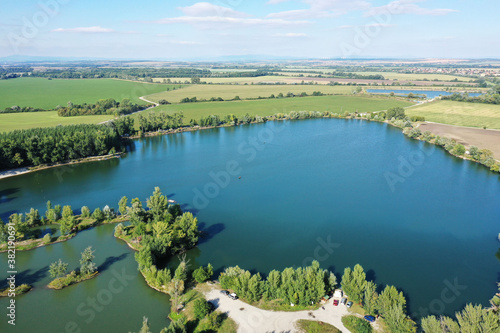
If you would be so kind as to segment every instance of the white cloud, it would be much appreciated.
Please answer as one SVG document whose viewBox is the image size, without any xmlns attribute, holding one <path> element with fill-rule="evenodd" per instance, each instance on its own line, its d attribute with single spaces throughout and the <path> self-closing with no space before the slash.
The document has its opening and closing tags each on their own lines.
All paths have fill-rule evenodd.
<svg viewBox="0 0 500 333">
<path fill-rule="evenodd" d="M 352 11 L 361 10 L 367 10 L 371 8 L 371 4 L 364 0 L 354 0 L 350 1 L 340 0 L 303 0 L 302 2 L 307 4 L 310 8 L 306 9 L 294 10 L 272 13 L 267 16 L 272 18 L 295 19 L 303 19 L 324 18 L 340 16 Z"/>
<path fill-rule="evenodd" d="M 169 42 L 169 43 L 183 45 L 198 45 L 202 44 L 200 42 L 190 41 L 184 41 L 172 40 L 170 41 Z"/>
<path fill-rule="evenodd" d="M 207 2 L 200 2 L 191 6 L 185 7 L 178 7 L 186 16 L 205 17 L 221 16 L 239 18 L 251 16 L 250 15 L 242 12 L 239 12 L 227 7 L 218 6 Z"/>
<path fill-rule="evenodd" d="M 386 5 L 378 7 L 374 7 L 364 13 L 364 16 L 372 16 L 383 13 L 400 14 L 429 15 L 427 16 L 439 16 L 446 15 L 453 12 L 457 12 L 457 10 L 451 9 L 432 9 L 424 8 L 414 3 L 423 2 L 427 0 L 396 0 Z"/>
<path fill-rule="evenodd" d="M 358 25 L 346 25 L 338 26 L 337 29 L 342 29 L 340 30 L 348 29 L 361 28 L 366 27 L 370 28 L 371 27 L 375 27 L 386 28 L 398 26 L 396 24 L 392 24 L 376 23 L 370 23 L 372 24 Z"/>
<path fill-rule="evenodd" d="M 236 18 L 232 17 L 210 16 L 206 16 L 202 17 L 198 16 L 182 16 L 180 17 L 166 18 L 150 22 L 150 23 L 165 24 L 184 23 L 194 25 L 221 24 L 241 26 L 259 26 L 278 27 L 287 26 L 304 25 L 310 23 L 307 21 L 292 21 L 281 19 L 271 19 L 249 18 Z"/>
<path fill-rule="evenodd" d="M 113 29 L 105 28 L 98 26 L 93 26 L 91 27 L 87 27 L 67 28 L 57 28 L 50 31 L 53 32 L 66 32 L 85 33 L 110 33 L 117 32 Z"/>
<path fill-rule="evenodd" d="M 274 5 L 272 4 L 277 4 L 289 1 L 290 0 L 270 0 L 265 4 Z"/>
<path fill-rule="evenodd" d="M 303 33 L 278 33 L 271 35 L 274 37 L 289 37 L 294 38 L 303 37 L 307 37 L 307 34 Z"/>
</svg>

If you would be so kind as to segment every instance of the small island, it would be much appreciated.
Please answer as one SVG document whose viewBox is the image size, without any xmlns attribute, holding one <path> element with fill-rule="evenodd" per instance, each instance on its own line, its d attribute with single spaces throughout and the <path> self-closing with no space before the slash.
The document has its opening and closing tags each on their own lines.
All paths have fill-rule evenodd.
<svg viewBox="0 0 500 333">
<path fill-rule="evenodd" d="M 22 284 L 12 289 L 9 287 L 6 288 L 0 291 L 0 297 L 11 297 L 11 295 L 16 296 L 18 296 L 24 294 L 28 292 L 32 289 L 32 286 L 27 284 Z"/>
<path fill-rule="evenodd" d="M 66 275 L 68 264 L 63 262 L 60 258 L 58 261 L 51 264 L 49 270 L 50 275 L 55 279 L 49 283 L 48 288 L 59 290 L 71 285 L 91 279 L 98 275 L 97 267 L 93 260 L 95 256 L 91 246 L 89 246 L 82 252 L 82 256 L 80 260 L 80 269 L 72 271 Z"/>
</svg>

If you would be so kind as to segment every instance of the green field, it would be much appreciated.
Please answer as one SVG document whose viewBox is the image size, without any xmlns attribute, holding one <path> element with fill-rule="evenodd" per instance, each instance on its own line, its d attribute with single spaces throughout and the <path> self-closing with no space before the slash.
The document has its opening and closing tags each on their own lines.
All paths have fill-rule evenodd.
<svg viewBox="0 0 500 333">
<path fill-rule="evenodd" d="M 267 75 L 269 76 L 247 77 L 228 77 L 220 78 L 216 77 L 210 78 L 201 78 L 202 83 L 203 82 L 221 84 L 234 84 L 232 83 L 242 84 L 249 83 L 247 84 L 262 82 L 284 82 L 288 79 L 293 78 L 290 76 L 277 76 Z M 191 80 L 190 78 L 180 77 L 175 78 L 170 78 L 171 81 L 183 82 L 187 81 L 190 82 Z M 164 78 L 153 78 L 153 81 L 159 83 L 163 82 Z"/>
<path fill-rule="evenodd" d="M 178 103 L 182 99 L 186 97 L 196 97 L 199 99 L 209 99 L 212 97 L 220 97 L 224 99 L 233 99 L 236 95 L 243 99 L 249 98 L 268 97 L 272 94 L 278 95 L 280 93 L 286 94 L 290 92 L 297 94 L 304 92 L 311 94 L 315 91 L 320 91 L 327 94 L 351 94 L 354 88 L 349 86 L 336 86 L 314 85 L 192 85 L 182 89 L 154 94 L 146 96 L 147 99 L 156 102 L 161 99 L 165 99 L 172 103 Z"/>
<path fill-rule="evenodd" d="M 57 111 L 45 111 L 43 112 L 36 112 L 16 113 L 0 114 L 0 132 L 6 132 L 18 129 L 26 129 L 40 127 L 50 127 L 60 125 L 85 124 L 96 124 L 113 118 L 113 116 L 107 115 L 86 116 L 66 117 L 60 117 L 57 115 Z"/>
<path fill-rule="evenodd" d="M 385 110 L 392 107 L 399 106 L 403 107 L 412 105 L 412 103 L 382 97 L 352 96 L 322 96 L 318 97 L 300 97 L 277 99 L 213 102 L 205 102 L 164 105 L 149 111 L 134 114 L 133 117 L 137 118 L 139 114 L 143 115 L 147 112 L 167 111 L 168 113 L 183 112 L 186 123 L 191 119 L 198 120 L 208 115 L 215 115 L 224 116 L 229 114 L 233 114 L 238 117 L 242 117 L 247 113 L 251 115 L 269 116 L 279 113 L 288 113 L 291 111 L 329 111 L 334 113 L 359 111 L 360 112 L 376 111 Z"/>
<path fill-rule="evenodd" d="M 120 101 L 125 98 L 131 99 L 134 103 L 141 104 L 146 104 L 138 97 L 154 93 L 165 91 L 169 85 L 152 84 L 110 79 L 75 79 L 69 80 L 57 79 L 49 80 L 45 78 L 17 78 L 19 79 L 0 80 L 0 109 L 4 109 L 15 105 L 23 107 L 28 106 L 50 110 L 55 108 L 58 105 L 66 105 L 69 100 L 75 104 L 90 103 L 95 103 L 98 99 L 113 98 Z"/>
<path fill-rule="evenodd" d="M 411 116 L 416 115 L 424 116 L 427 121 L 460 126 L 477 127 L 481 127 L 485 126 L 492 129 L 500 129 L 500 105 L 446 101 L 437 101 L 413 107 L 407 109 L 406 113 Z"/>
<path fill-rule="evenodd" d="M 425 79 L 431 81 L 435 80 L 444 81 L 451 81 L 456 79 L 459 81 L 467 82 L 475 79 L 470 78 L 452 75 L 442 74 L 436 74 L 432 73 L 428 74 L 411 74 L 391 72 L 352 72 L 353 74 L 366 75 L 379 75 L 377 74 L 383 75 L 385 79 L 392 80 L 396 79 L 398 80 L 417 81 L 421 81 Z"/>
</svg>

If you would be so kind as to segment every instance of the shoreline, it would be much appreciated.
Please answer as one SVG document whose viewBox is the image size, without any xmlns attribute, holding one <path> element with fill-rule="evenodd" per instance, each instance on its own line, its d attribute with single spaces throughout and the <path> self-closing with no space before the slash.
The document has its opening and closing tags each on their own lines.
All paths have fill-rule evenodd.
<svg viewBox="0 0 500 333">
<path fill-rule="evenodd" d="M 0 171 L 0 180 L 7 178 L 56 167 L 98 161 L 102 161 L 114 158 L 119 158 L 126 154 L 124 153 L 117 153 L 112 155 L 107 155 L 95 156 L 49 165 L 42 165 L 34 167 L 29 167 Z M 147 132 L 141 135 L 136 135 L 127 137 L 123 139 L 133 140 L 148 137 L 153 137 L 157 136 L 182 133 L 187 132 L 191 132 L 208 129 L 229 127 L 240 126 L 236 125 L 223 124 L 218 126 L 198 126 L 200 125 L 183 127 L 169 130 L 161 130 L 154 132 Z M 351 115 L 348 117 L 322 117 L 320 118 L 342 119 L 347 120 L 351 119 L 364 120 L 368 119 L 357 116 Z M 423 122 L 425 123 L 442 125 L 457 129 L 466 128 L 477 129 L 472 127 L 460 126 L 439 123 L 429 122 Z M 459 156 L 450 153 L 450 155 L 472 161 L 478 163 L 477 161 Z M 399 128 L 387 120 L 381 122 Z M 288 119 L 271 119 L 270 121 L 282 121 Z M 494 156 L 495 161 L 499 161 L 499 157 Z M 496 129 L 487 129 L 491 131 L 500 131 Z M 421 123 L 416 122 L 417 128 Z M 257 124 L 257 122 L 253 122 L 250 124 Z M 299 121 L 304 119 L 295 119 Z M 378 123 L 382 121 L 374 121 Z M 368 120 L 370 122 L 375 120 Z M 421 141 L 417 138 L 415 139 Z"/>
<path fill-rule="evenodd" d="M 74 160 L 53 164 L 47 164 L 36 166 L 19 168 L 17 169 L 13 169 L 2 171 L 0 171 L 0 180 L 3 179 L 16 176 L 33 172 L 38 171 L 44 170 L 57 167 L 70 165 L 91 162 L 108 160 L 114 158 L 120 158 L 125 153 L 118 153 L 111 155 L 107 155 L 93 156 L 80 159 Z"/>
</svg>

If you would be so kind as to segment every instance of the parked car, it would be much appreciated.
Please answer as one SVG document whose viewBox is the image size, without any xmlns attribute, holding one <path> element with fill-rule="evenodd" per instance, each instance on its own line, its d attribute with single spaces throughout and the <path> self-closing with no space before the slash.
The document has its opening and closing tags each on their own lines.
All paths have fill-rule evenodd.
<svg viewBox="0 0 500 333">
<path fill-rule="evenodd" d="M 345 305 L 347 301 L 347 298 L 342 298 L 340 302 L 340 304 Z"/>
<path fill-rule="evenodd" d="M 233 293 L 229 294 L 229 297 L 234 300 L 237 300 L 238 298 L 237 294 L 236 293 Z"/>
<path fill-rule="evenodd" d="M 220 293 L 226 296 L 228 296 L 230 294 L 229 291 L 225 290 L 221 290 Z"/>
<path fill-rule="evenodd" d="M 339 302 L 337 299 L 333 301 L 333 305 L 336 306 L 338 306 Z"/>
<path fill-rule="evenodd" d="M 350 301 L 349 302 L 348 301 L 346 305 L 348 308 L 352 307 L 353 303 L 354 302 Z"/>
<path fill-rule="evenodd" d="M 364 318 L 366 320 L 370 322 L 374 322 L 376 318 L 373 316 L 369 315 L 365 315 Z"/>
</svg>

